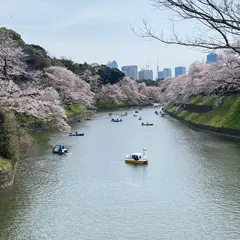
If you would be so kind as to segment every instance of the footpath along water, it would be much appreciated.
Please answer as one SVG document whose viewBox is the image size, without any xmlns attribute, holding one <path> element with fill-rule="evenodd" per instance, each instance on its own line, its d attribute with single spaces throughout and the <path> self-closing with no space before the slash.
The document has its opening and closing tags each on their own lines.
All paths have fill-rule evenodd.
<svg viewBox="0 0 240 240">
<path fill-rule="evenodd" d="M 67 144 L 71 151 L 67 156 L 52 155 L 52 147 L 44 146 L 36 151 L 26 160 L 20 162 L 16 177 L 15 185 L 6 191 L 0 193 L 0 239 L 8 240 L 39 239 L 58 240 L 62 239 L 71 240 L 86 239 L 97 240 L 140 240 L 174 240 L 184 240 L 188 239 L 201 240 L 216 240 L 239 239 L 240 233 L 240 214 L 239 210 L 240 190 L 240 143 L 200 132 L 196 132 L 175 120 L 167 116 L 163 118 L 154 114 L 155 108 L 141 110 L 138 115 L 144 118 L 140 122 L 132 111 L 127 117 L 122 117 L 123 123 L 113 123 L 106 113 L 97 113 L 94 120 L 73 124 L 73 132 L 79 130 L 86 134 L 82 137 L 69 137 L 65 134 L 54 132 L 50 134 L 50 142 L 52 146 L 58 143 Z M 149 165 L 135 166 L 124 164 L 125 155 L 133 152 L 140 151 L 144 146 L 148 149 Z M 140 126 L 142 121 L 153 122 L 154 126 L 146 127 Z"/>
</svg>

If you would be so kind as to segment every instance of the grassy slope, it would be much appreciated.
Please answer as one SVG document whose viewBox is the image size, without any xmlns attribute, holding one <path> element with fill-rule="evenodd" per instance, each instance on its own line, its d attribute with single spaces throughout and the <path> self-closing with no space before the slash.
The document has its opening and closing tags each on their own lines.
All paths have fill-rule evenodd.
<svg viewBox="0 0 240 240">
<path fill-rule="evenodd" d="M 83 114 L 84 113 L 86 109 L 83 105 L 79 104 L 73 104 L 66 106 L 65 109 L 66 114 L 68 118 L 75 115 L 79 114 Z"/>
<path fill-rule="evenodd" d="M 107 100 L 107 99 L 103 101 L 97 105 L 98 108 L 103 109 L 116 108 L 125 106 L 125 103 L 121 102 L 119 102 L 112 100 Z"/>
<path fill-rule="evenodd" d="M 3 172 L 11 171 L 12 167 L 12 162 L 10 160 L 2 158 L 1 156 L 0 158 L 0 171 L 5 171 Z"/>
<path fill-rule="evenodd" d="M 211 111 L 206 113 L 194 113 L 184 110 L 177 115 L 177 116 L 182 118 L 187 121 L 190 121 L 195 123 L 200 124 L 211 126 L 219 128 L 227 128 L 240 130 L 240 94 L 232 94 L 234 95 L 224 97 L 223 102 L 220 106 L 215 108 Z M 196 97 L 189 102 L 189 104 L 206 105 L 210 106 L 214 104 L 214 100 L 203 100 L 199 97 Z M 173 108 L 171 108 L 167 111 L 171 112 Z"/>
</svg>

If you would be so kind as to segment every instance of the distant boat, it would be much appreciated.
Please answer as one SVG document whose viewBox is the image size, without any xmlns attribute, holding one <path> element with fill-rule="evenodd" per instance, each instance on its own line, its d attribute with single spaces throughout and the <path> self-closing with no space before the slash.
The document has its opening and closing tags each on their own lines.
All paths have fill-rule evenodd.
<svg viewBox="0 0 240 240">
<path fill-rule="evenodd" d="M 154 102 L 153 107 L 159 107 L 161 105 L 159 103 L 155 103 Z"/>
<path fill-rule="evenodd" d="M 84 136 L 84 133 L 70 133 L 69 136 Z"/>
<path fill-rule="evenodd" d="M 153 123 L 143 123 L 142 121 L 142 126 L 153 126 Z"/>
<path fill-rule="evenodd" d="M 111 119 L 111 122 L 122 122 L 122 119 Z"/>
</svg>

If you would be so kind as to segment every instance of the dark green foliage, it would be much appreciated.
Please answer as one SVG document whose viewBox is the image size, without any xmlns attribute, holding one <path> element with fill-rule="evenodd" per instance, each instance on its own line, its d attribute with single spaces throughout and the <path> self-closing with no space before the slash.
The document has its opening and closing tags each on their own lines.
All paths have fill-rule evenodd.
<svg viewBox="0 0 240 240">
<path fill-rule="evenodd" d="M 89 66 L 86 62 L 84 64 L 80 64 L 73 61 L 69 59 L 62 57 L 60 60 L 61 65 L 65 67 L 69 70 L 76 74 L 80 75 L 81 74 L 86 70 L 88 69 L 91 70 L 90 64 Z"/>
<path fill-rule="evenodd" d="M 125 75 L 125 74 L 118 69 L 114 68 L 112 69 L 108 67 L 105 65 L 101 65 L 101 67 L 97 72 L 101 79 L 101 83 L 104 84 L 114 84 L 122 80 Z"/>
<path fill-rule="evenodd" d="M 1 32 L 2 30 L 8 32 L 9 36 L 20 45 L 24 46 L 23 45 L 25 44 L 21 37 L 21 35 L 14 31 L 10 29 L 8 29 L 4 27 L 2 27 L 1 29 L 0 27 Z"/>
<path fill-rule="evenodd" d="M 157 86 L 158 81 L 156 81 L 148 79 L 149 80 L 137 80 L 138 83 L 142 83 L 142 82 L 146 84 L 146 86 Z"/>
<path fill-rule="evenodd" d="M 19 160 L 20 153 L 20 149 L 19 140 L 20 136 L 19 127 L 14 114 L 9 112 L 0 112 L 0 155 L 5 158 L 10 159 L 13 161 L 15 161 Z"/>
<path fill-rule="evenodd" d="M 48 55 L 45 49 L 38 45 L 30 44 L 26 44 L 24 48 L 25 54 L 26 52 L 28 56 L 26 58 L 27 64 L 30 69 L 36 69 L 38 70 L 51 66 L 51 59 Z"/>
<path fill-rule="evenodd" d="M 92 74 L 98 74 L 100 77 L 100 82 L 103 84 L 114 84 L 120 81 L 126 75 L 118 69 L 112 69 L 106 66 L 107 65 L 102 65 L 98 67 L 97 68 L 93 67 L 85 62 L 84 64 L 80 64 L 73 61 L 69 59 L 65 58 L 61 58 L 61 60 L 60 60 L 63 66 L 65 67 L 76 74 L 80 75 L 86 70 L 90 70 Z"/>
</svg>

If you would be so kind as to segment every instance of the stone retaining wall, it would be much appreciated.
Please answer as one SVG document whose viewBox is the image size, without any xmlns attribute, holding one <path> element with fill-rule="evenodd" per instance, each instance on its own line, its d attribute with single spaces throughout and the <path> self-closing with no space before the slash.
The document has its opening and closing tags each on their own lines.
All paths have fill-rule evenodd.
<svg viewBox="0 0 240 240">
<path fill-rule="evenodd" d="M 196 130 L 199 130 L 212 133 L 223 136 L 238 139 L 240 139 L 240 132 L 239 130 L 223 128 L 218 128 L 210 126 L 203 125 L 201 124 L 197 124 L 190 121 L 187 121 L 179 117 L 172 113 L 168 112 L 166 113 L 170 114 L 168 115 L 176 119 L 192 128 Z"/>
<path fill-rule="evenodd" d="M 184 104 L 183 109 L 191 112 L 198 113 L 203 113 L 211 111 L 214 108 L 211 106 L 200 105 L 190 104 Z"/>
</svg>

